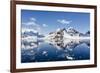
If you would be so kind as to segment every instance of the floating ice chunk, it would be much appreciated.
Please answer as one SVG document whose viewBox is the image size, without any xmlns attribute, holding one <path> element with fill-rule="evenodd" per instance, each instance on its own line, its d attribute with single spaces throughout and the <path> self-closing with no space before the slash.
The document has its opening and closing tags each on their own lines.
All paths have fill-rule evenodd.
<svg viewBox="0 0 100 73">
<path fill-rule="evenodd" d="M 47 51 L 43 51 L 42 54 L 43 55 L 47 56 L 47 54 L 48 56 Z"/>
<path fill-rule="evenodd" d="M 43 51 L 42 55 L 43 54 L 46 54 L 47 52 L 48 51 Z"/>
<path fill-rule="evenodd" d="M 67 59 L 72 60 L 73 60 L 73 57 L 67 56 L 66 57 Z"/>
</svg>

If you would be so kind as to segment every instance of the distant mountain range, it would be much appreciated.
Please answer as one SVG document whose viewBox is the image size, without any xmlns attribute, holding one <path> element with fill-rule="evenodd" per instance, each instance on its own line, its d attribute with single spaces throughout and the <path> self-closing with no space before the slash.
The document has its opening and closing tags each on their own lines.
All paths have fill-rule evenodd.
<svg viewBox="0 0 100 73">
<path fill-rule="evenodd" d="M 29 36 L 34 36 L 38 38 L 41 38 L 45 36 L 36 31 L 31 29 L 32 30 L 28 29 L 26 29 L 22 32 L 22 36 L 26 37 Z"/>
<path fill-rule="evenodd" d="M 59 32 L 64 32 L 64 34 L 66 34 L 70 36 L 88 36 L 86 35 L 90 36 L 90 31 L 88 31 L 84 34 L 76 30 L 72 27 L 70 27 L 67 29 L 64 28 L 59 30 L 58 32 L 61 31 Z"/>
<path fill-rule="evenodd" d="M 87 38 L 85 37 L 90 37 L 90 31 L 88 31 L 84 34 L 78 31 L 71 27 L 67 29 L 64 28 L 62 29 L 57 30 L 59 29 L 55 30 L 57 31 L 51 32 L 46 36 L 46 40 L 47 39 L 53 38 L 51 39 L 56 38 L 57 38 L 57 35 L 60 39 L 61 37 L 64 38 L 69 38 L 80 37 L 85 38 L 83 37 Z"/>
<path fill-rule="evenodd" d="M 58 35 L 62 35 L 62 36 L 67 38 L 68 37 L 78 37 L 76 36 L 81 37 L 90 37 L 90 31 L 88 31 L 84 34 L 78 31 L 71 27 L 70 27 L 67 29 L 65 28 L 57 30 L 53 32 L 48 33 L 50 34 L 45 35 L 41 34 L 42 33 L 35 31 L 37 30 L 30 29 L 26 29 L 22 30 L 22 37 L 26 37 L 31 36 L 39 38 L 50 38 Z"/>
</svg>

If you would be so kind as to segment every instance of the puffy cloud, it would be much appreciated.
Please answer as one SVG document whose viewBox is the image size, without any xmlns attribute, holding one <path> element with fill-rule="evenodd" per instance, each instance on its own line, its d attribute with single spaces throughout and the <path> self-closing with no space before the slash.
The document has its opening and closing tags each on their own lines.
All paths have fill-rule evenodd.
<svg viewBox="0 0 100 73">
<path fill-rule="evenodd" d="M 70 24 L 72 21 L 67 20 L 63 19 L 59 20 L 61 19 L 59 19 L 56 21 L 62 24 Z"/>
<path fill-rule="evenodd" d="M 33 29 L 23 28 L 21 29 L 22 33 L 23 33 L 27 31 L 28 32 L 32 31 L 33 32 L 37 33 L 37 31 Z"/>
<path fill-rule="evenodd" d="M 27 22 L 22 22 L 22 28 L 33 29 L 39 31 L 42 29 L 40 27 L 39 24 L 36 23 L 36 19 L 34 18 L 29 18 L 31 19 Z"/>
<path fill-rule="evenodd" d="M 37 25 L 34 21 L 31 21 L 27 22 L 21 24 L 23 25 L 29 25 L 27 26 L 33 25 Z"/>
<path fill-rule="evenodd" d="M 37 20 L 33 17 L 29 19 L 32 21 L 36 21 Z"/>
<path fill-rule="evenodd" d="M 43 24 L 43 27 L 47 27 L 48 25 L 47 24 Z"/>
</svg>

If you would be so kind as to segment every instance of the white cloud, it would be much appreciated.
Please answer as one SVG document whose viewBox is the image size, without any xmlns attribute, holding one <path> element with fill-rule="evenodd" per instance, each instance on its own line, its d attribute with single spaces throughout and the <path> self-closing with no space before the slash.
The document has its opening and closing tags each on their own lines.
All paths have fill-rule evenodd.
<svg viewBox="0 0 100 73">
<path fill-rule="evenodd" d="M 23 28 L 21 29 L 22 33 L 23 33 L 27 31 L 29 32 L 32 31 L 36 33 L 37 33 L 37 31 L 33 29 Z"/>
<path fill-rule="evenodd" d="M 31 19 L 27 22 L 22 22 L 22 28 L 35 29 L 33 30 L 40 31 L 41 30 L 40 25 L 36 23 L 36 19 L 34 18 L 29 18 Z"/>
<path fill-rule="evenodd" d="M 72 21 L 67 20 L 63 19 L 59 20 L 61 19 L 59 19 L 56 21 L 62 24 L 70 24 Z"/>
<path fill-rule="evenodd" d="M 47 27 L 48 25 L 47 24 L 43 24 L 43 27 Z"/>
<path fill-rule="evenodd" d="M 36 22 L 36 18 L 33 17 L 32 16 L 28 22 L 21 23 L 24 25 L 37 25 Z"/>
<path fill-rule="evenodd" d="M 21 23 L 24 25 L 29 25 L 27 26 L 34 25 L 38 25 L 33 21 L 28 21 L 30 22 Z"/>
<path fill-rule="evenodd" d="M 30 19 L 31 21 L 35 21 L 37 20 L 33 17 L 31 17 Z"/>
</svg>

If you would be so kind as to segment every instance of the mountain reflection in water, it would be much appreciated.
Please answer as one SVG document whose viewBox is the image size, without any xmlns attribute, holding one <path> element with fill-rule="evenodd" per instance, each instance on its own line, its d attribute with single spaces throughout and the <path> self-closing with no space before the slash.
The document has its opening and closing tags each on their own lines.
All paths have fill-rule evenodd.
<svg viewBox="0 0 100 73">
<path fill-rule="evenodd" d="M 31 49 L 22 49 L 21 52 L 21 61 L 22 63 L 37 62 L 43 62 L 58 61 L 62 61 L 77 60 L 85 60 L 90 59 L 90 40 L 88 39 L 81 40 L 77 39 L 78 40 L 74 39 L 68 39 L 64 40 L 59 42 L 60 41 L 53 42 L 55 41 L 39 41 L 37 42 L 37 46 Z"/>
</svg>

